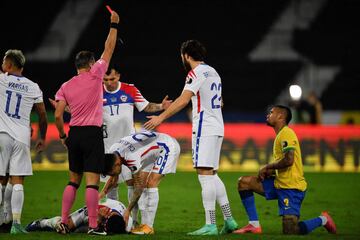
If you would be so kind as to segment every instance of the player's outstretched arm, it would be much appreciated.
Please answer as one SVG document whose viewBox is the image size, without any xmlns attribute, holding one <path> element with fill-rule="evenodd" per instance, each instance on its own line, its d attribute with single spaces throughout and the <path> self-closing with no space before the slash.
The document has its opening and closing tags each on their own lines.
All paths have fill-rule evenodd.
<svg viewBox="0 0 360 240">
<path fill-rule="evenodd" d="M 147 121 L 144 125 L 144 128 L 148 130 L 152 130 L 155 128 L 168 118 L 172 116 L 178 112 L 186 106 L 187 106 L 193 95 L 193 92 L 186 90 L 184 90 L 182 94 L 163 112 L 158 116 L 146 116 L 151 120 Z"/>
<path fill-rule="evenodd" d="M 35 103 L 34 105 L 37 113 L 39 117 L 39 121 L 38 124 L 40 132 L 40 138 L 37 142 L 35 146 L 36 152 L 38 152 L 38 153 L 44 150 L 45 146 L 45 142 L 47 129 L 47 116 L 45 106 L 43 102 L 39 103 Z"/>
<path fill-rule="evenodd" d="M 156 112 L 160 111 L 165 110 L 170 106 L 173 101 L 172 100 L 168 100 L 168 95 L 166 95 L 164 99 L 163 98 L 162 103 L 150 103 L 145 107 L 144 111 L 149 113 Z"/>
<path fill-rule="evenodd" d="M 105 47 L 101 56 L 102 60 L 103 58 L 108 64 L 110 61 L 116 45 L 117 33 L 117 29 L 120 19 L 118 14 L 114 11 L 112 11 L 111 14 L 111 25 L 109 33 L 105 42 Z"/>
</svg>

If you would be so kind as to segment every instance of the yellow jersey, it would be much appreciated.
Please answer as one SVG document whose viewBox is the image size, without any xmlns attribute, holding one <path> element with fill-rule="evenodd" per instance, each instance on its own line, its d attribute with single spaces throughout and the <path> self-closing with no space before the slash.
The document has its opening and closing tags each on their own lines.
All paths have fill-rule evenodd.
<svg viewBox="0 0 360 240">
<path fill-rule="evenodd" d="M 293 165 L 287 168 L 281 169 L 277 169 L 274 184 L 276 189 L 296 189 L 301 191 L 305 191 L 307 187 L 307 184 L 303 175 L 303 169 L 300 146 L 298 139 L 295 133 L 292 129 L 285 125 L 279 132 L 276 137 L 274 142 L 273 149 L 273 156 L 275 162 L 279 161 L 284 158 L 286 152 L 290 150 L 294 150 L 294 161 Z"/>
</svg>

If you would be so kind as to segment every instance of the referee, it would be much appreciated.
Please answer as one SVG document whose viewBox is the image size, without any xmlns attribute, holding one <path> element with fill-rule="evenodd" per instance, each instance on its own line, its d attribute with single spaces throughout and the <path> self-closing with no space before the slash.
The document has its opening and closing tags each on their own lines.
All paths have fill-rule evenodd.
<svg viewBox="0 0 360 240">
<path fill-rule="evenodd" d="M 69 233 L 68 222 L 68 216 L 75 199 L 77 190 L 81 182 L 83 174 L 85 172 L 86 184 L 86 204 L 88 211 L 89 223 L 88 234 L 97 235 L 106 235 L 106 232 L 98 227 L 97 220 L 99 176 L 103 169 L 104 163 L 104 147 L 102 129 L 102 107 L 103 85 L 103 78 L 106 72 L 116 44 L 118 23 L 120 19 L 116 12 L 112 10 L 111 17 L 110 30 L 105 43 L 105 48 L 99 60 L 95 62 L 94 53 L 87 51 L 81 51 L 76 55 L 75 64 L 78 74 L 63 84 L 57 92 L 55 96 L 56 101 L 55 120 L 61 142 L 65 145 L 68 150 L 68 155 L 70 176 L 70 180 L 63 193 L 62 203 L 61 222 L 58 232 L 64 234 Z M 69 106 L 71 114 L 69 137 L 65 134 L 63 116 L 65 106 Z"/>
</svg>

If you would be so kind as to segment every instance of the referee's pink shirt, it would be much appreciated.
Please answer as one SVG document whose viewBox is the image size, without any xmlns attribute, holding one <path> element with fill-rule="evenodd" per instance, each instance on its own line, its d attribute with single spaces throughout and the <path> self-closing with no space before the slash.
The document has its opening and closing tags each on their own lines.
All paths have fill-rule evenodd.
<svg viewBox="0 0 360 240">
<path fill-rule="evenodd" d="M 101 126 L 103 122 L 102 110 L 103 104 L 102 100 L 103 98 L 103 78 L 108 68 L 108 64 L 104 59 L 99 59 L 91 68 L 89 72 L 84 72 L 74 77 L 68 81 L 62 84 L 55 96 L 55 100 L 64 100 L 70 108 L 71 114 L 70 126 Z"/>
</svg>

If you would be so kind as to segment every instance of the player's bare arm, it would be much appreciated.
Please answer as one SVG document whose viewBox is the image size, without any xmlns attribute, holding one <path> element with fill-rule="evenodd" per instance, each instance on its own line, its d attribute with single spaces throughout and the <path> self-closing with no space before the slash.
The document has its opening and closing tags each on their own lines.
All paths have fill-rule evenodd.
<svg viewBox="0 0 360 240">
<path fill-rule="evenodd" d="M 102 59 L 109 63 L 111 59 L 113 52 L 115 48 L 117 36 L 117 28 L 115 27 L 111 27 L 109 33 L 105 42 L 105 47 L 103 52 L 101 56 Z M 120 20 L 119 15 L 114 11 L 112 11 L 111 16 L 111 24 L 119 24 Z"/>
<path fill-rule="evenodd" d="M 188 104 L 191 99 L 192 96 L 194 95 L 192 91 L 184 90 L 180 96 L 163 112 L 158 116 L 146 116 L 151 120 L 147 121 L 144 125 L 144 128 L 148 130 L 152 130 L 155 128 L 168 118 L 172 116 L 178 112 L 182 109 Z"/>
<path fill-rule="evenodd" d="M 64 100 L 60 100 L 59 102 L 58 100 L 56 107 L 54 115 L 55 115 L 55 123 L 59 133 L 59 136 L 61 139 L 62 144 L 66 147 L 65 142 L 66 136 L 64 129 L 63 113 L 64 113 L 66 105 L 66 103 Z M 65 137 L 63 137 L 64 135 Z"/>
<path fill-rule="evenodd" d="M 108 180 L 104 186 L 102 190 L 99 194 L 99 199 L 103 198 L 110 190 L 118 186 L 118 180 L 119 176 L 117 175 L 115 176 L 110 176 Z"/>
<path fill-rule="evenodd" d="M 168 95 L 166 95 L 164 99 L 163 98 L 162 103 L 150 103 L 145 107 L 144 111 L 149 113 L 156 112 L 160 111 L 165 110 L 171 105 L 172 101 L 173 100 L 168 100 Z"/>
<path fill-rule="evenodd" d="M 289 151 L 285 152 L 284 158 L 279 161 L 275 163 L 271 163 L 266 165 L 262 168 L 260 170 L 258 175 L 261 180 L 263 180 L 269 174 L 269 170 L 282 169 L 287 168 L 293 165 L 294 161 L 294 150 L 287 150 Z"/>
<path fill-rule="evenodd" d="M 37 142 L 35 146 L 36 152 L 38 152 L 38 153 L 44 150 L 45 144 L 46 135 L 47 129 L 47 116 L 45 106 L 43 102 L 39 103 L 34 103 L 35 109 L 39 117 L 39 119 L 38 124 L 40 132 L 40 138 Z"/>
<path fill-rule="evenodd" d="M 133 174 L 134 184 L 134 191 L 133 195 L 125 212 L 124 213 L 124 220 L 126 224 L 127 225 L 131 211 L 137 203 L 145 187 L 145 183 L 146 177 L 144 180 L 144 175 L 145 177 L 148 175 L 145 175 L 140 171 L 135 174 Z"/>
</svg>

